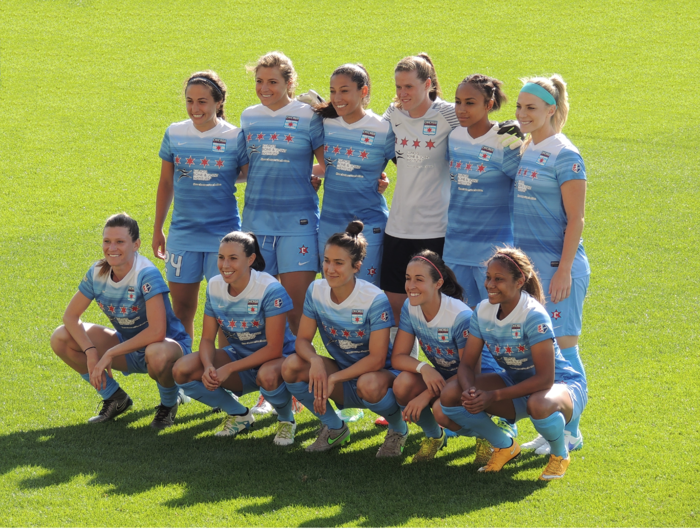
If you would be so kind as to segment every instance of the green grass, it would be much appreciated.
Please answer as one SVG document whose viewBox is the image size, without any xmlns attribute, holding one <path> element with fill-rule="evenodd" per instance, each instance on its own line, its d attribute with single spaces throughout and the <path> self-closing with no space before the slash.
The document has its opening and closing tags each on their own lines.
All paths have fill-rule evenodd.
<svg viewBox="0 0 700 529">
<path fill-rule="evenodd" d="M 184 2 L 4 0 L 0 5 L 0 149 L 4 184 L 0 190 L 0 327 L 2 396 L 0 400 L 0 526 L 698 526 L 700 516 L 697 406 L 700 398 L 697 319 L 700 285 L 698 218 L 700 112 L 697 105 L 700 9 L 698 2 L 559 0 L 547 2 L 346 2 Z M 274 421 L 266 417 L 252 434 L 232 441 L 212 437 L 218 419 L 197 402 L 181 408 L 176 427 L 157 435 L 147 427 L 158 393 L 148 377 L 120 378 L 136 400 L 136 409 L 112 424 L 95 427 L 84 424 L 97 402 L 94 392 L 51 353 L 48 339 L 89 264 L 99 257 L 100 230 L 106 216 L 124 209 L 140 221 L 145 248 L 150 247 L 161 138 L 168 124 L 186 118 L 180 85 L 188 73 L 213 67 L 230 86 L 227 114 L 235 124 L 242 109 L 257 102 L 251 78 L 242 67 L 273 48 L 283 50 L 296 62 L 302 91 L 312 87 L 327 96 L 327 75 L 342 62 L 362 61 L 372 76 L 372 109 L 382 113 L 392 96 L 394 63 L 405 55 L 426 50 L 433 56 L 447 100 L 462 77 L 476 71 L 500 77 L 514 100 L 523 75 L 559 72 L 569 83 L 572 110 L 565 131 L 582 152 L 589 174 L 585 243 L 593 271 L 585 312 L 582 354 L 588 372 L 590 400 L 581 424 L 586 438 L 563 481 L 543 486 L 535 480 L 546 459 L 529 454 L 497 476 L 479 476 L 471 464 L 473 440 L 457 439 L 430 464 L 419 466 L 373 458 L 384 433 L 372 425 L 371 413 L 353 427 L 353 443 L 337 454 L 314 456 L 302 452 L 317 425 L 308 412 L 300 414 L 298 442 L 289 450 L 273 447 Z M 405 452 L 415 453 L 421 436 L 414 426 Z M 85 319 L 106 324 L 106 319 L 92 306 Z M 515 113 L 512 100 L 496 117 L 504 120 Z M 521 440 L 535 435 L 530 424 L 523 422 Z"/>
</svg>

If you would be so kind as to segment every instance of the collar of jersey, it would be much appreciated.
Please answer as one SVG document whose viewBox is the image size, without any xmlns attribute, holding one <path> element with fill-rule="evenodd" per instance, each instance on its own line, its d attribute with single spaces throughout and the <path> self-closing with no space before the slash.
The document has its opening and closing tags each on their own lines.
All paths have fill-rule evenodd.
<svg viewBox="0 0 700 529">
<path fill-rule="evenodd" d="M 266 113 L 270 116 L 276 116 L 280 114 L 283 114 L 289 111 L 290 107 L 297 102 L 294 98 L 287 105 L 275 111 L 271 110 L 267 107 L 261 103 L 260 106 L 262 107 L 261 110 Z"/>
<path fill-rule="evenodd" d="M 194 125 L 191 121 L 189 125 L 191 129 L 190 131 L 192 135 L 196 136 L 200 138 L 204 138 L 209 136 L 213 136 L 218 134 L 223 126 L 224 121 L 220 118 L 218 118 L 217 125 L 211 129 L 204 132 L 200 132 Z"/>
<path fill-rule="evenodd" d="M 496 123 L 491 122 L 492 126 L 485 134 L 477 138 L 473 138 L 469 133 L 467 127 L 463 127 L 466 138 L 471 144 L 486 143 L 488 139 L 492 136 L 496 135 L 497 131 L 498 131 L 498 127 Z"/>
<path fill-rule="evenodd" d="M 225 287 L 224 292 L 228 300 L 236 302 L 244 298 L 248 295 L 250 291 L 257 282 L 258 276 L 258 272 L 251 268 L 249 282 L 241 293 L 237 296 L 232 296 L 229 292 L 228 288 L 228 284 L 224 283 Z M 223 275 L 222 278 L 223 281 Z"/>
<path fill-rule="evenodd" d="M 351 130 L 365 126 L 374 114 L 371 110 L 367 109 L 365 116 L 356 122 L 349 124 L 341 117 L 337 117 L 337 122 L 343 127 L 347 129 Z"/>
<path fill-rule="evenodd" d="M 141 256 L 137 253 L 134 258 L 134 261 L 130 270 L 119 282 L 115 282 L 112 278 L 112 271 L 111 267 L 107 279 L 107 283 L 115 288 L 119 288 L 125 285 L 131 285 L 130 280 L 134 277 L 135 271 L 138 267 L 138 261 Z"/>
<path fill-rule="evenodd" d="M 532 141 L 528 146 L 528 150 L 539 151 L 543 150 L 546 147 L 551 143 L 558 140 L 560 136 L 561 132 L 547 138 L 539 143 L 535 145 Z"/>
<path fill-rule="evenodd" d="M 530 297 L 528 293 L 522 290 L 520 299 L 518 303 L 511 313 L 505 318 L 501 320 L 498 320 L 497 316 L 500 305 L 499 304 L 494 313 L 494 320 L 497 325 L 502 326 L 509 324 L 515 319 L 517 314 L 519 314 L 522 307 L 526 304 L 529 297 Z"/>
<path fill-rule="evenodd" d="M 441 300 L 440 307 L 437 314 L 435 316 L 430 322 L 427 321 L 421 307 L 419 305 L 417 308 L 421 317 L 425 323 L 427 327 L 431 328 L 437 326 L 446 309 L 447 301 L 448 301 L 447 296 L 443 293 L 441 293 Z"/>
<path fill-rule="evenodd" d="M 348 306 L 354 299 L 359 289 L 361 279 L 356 279 L 355 285 L 353 290 L 351 293 L 342 303 L 338 304 L 332 301 L 331 296 L 331 287 L 328 285 L 327 280 L 323 279 L 326 281 L 327 291 L 325 296 L 327 301 L 331 307 L 340 308 L 344 308 Z"/>
</svg>

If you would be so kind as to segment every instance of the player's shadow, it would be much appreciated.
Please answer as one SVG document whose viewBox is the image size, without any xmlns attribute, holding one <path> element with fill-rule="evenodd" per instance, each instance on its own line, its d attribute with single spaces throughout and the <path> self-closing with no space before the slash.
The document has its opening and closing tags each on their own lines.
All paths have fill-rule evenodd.
<svg viewBox="0 0 700 529">
<path fill-rule="evenodd" d="M 244 515 L 259 515 L 295 506 L 317 509 L 333 508 L 334 515 L 315 518 L 300 524 L 306 527 L 348 524 L 373 527 L 406 525 L 413 517 L 436 519 L 521 500 L 542 487 L 542 482 L 515 477 L 523 471 L 544 466 L 545 458 L 526 455 L 496 475 L 479 474 L 471 461 L 474 451 L 473 440 L 455 439 L 431 463 L 413 464 L 406 462 L 418 449 L 423 434 L 414 432 L 409 436 L 404 457 L 378 460 L 375 455 L 386 431 L 363 423 L 353 425 L 352 443 L 338 451 L 327 453 L 306 453 L 303 448 L 315 437 L 318 422 L 306 412 L 299 416 L 299 427 L 295 444 L 288 448 L 273 445 L 275 417 L 266 417 L 256 423 L 256 431 L 231 439 L 212 436 L 223 416 L 193 410 L 177 418 L 177 427 L 158 433 L 149 428 L 145 419 L 153 410 L 132 411 L 112 422 L 98 425 L 85 424 L 18 432 L 0 436 L 0 474 L 31 468 L 31 475 L 20 480 L 21 489 L 40 489 L 70 482 L 78 476 L 89 476 L 90 484 L 110 487 L 109 496 L 138 494 L 168 483 L 184 485 L 183 495 L 177 499 L 165 501 L 163 505 L 171 508 L 241 499 L 244 504 L 237 510 Z M 251 506 L 249 499 L 256 497 L 261 499 Z"/>
</svg>

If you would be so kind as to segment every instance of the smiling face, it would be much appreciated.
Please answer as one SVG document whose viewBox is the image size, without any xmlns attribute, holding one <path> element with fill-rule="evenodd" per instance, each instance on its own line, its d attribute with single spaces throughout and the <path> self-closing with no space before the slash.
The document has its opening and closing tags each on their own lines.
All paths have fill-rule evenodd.
<svg viewBox="0 0 700 529">
<path fill-rule="evenodd" d="M 458 86 L 455 96 L 455 111 L 461 127 L 469 127 L 482 121 L 488 122 L 488 114 L 494 104 L 493 100 L 485 101 L 485 96 L 473 83 L 463 83 Z"/>
<path fill-rule="evenodd" d="M 426 112 L 432 103 L 429 97 L 429 92 L 431 85 L 431 80 L 421 81 L 416 70 L 409 71 L 399 71 L 395 73 L 396 95 L 398 100 L 401 104 L 401 108 L 408 113 L 412 117 L 420 117 Z"/>
<path fill-rule="evenodd" d="M 217 110 L 221 107 L 221 102 L 216 102 L 213 97 L 211 88 L 201 84 L 192 84 L 187 87 L 185 94 L 187 112 L 195 127 L 201 132 L 212 129 L 217 123 Z"/>
<path fill-rule="evenodd" d="M 284 107 L 289 104 L 291 100 L 287 92 L 289 83 L 286 82 L 281 72 L 279 67 L 258 67 L 256 74 L 256 94 L 263 105 L 274 111 Z"/>
<path fill-rule="evenodd" d="M 104 257 L 110 267 L 115 268 L 122 267 L 126 265 L 130 266 L 133 262 L 136 252 L 140 246 L 141 240 L 132 241 L 128 228 L 124 227 L 106 227 L 103 232 L 103 236 L 102 249 Z"/>
<path fill-rule="evenodd" d="M 414 306 L 429 304 L 439 299 L 441 295 L 439 290 L 443 283 L 442 278 L 435 282 L 431 274 L 430 264 L 421 260 L 411 260 L 407 266 L 405 278 L 405 288 L 410 304 Z"/>
<path fill-rule="evenodd" d="M 551 119 L 556 110 L 556 105 L 549 105 L 544 101 L 535 95 L 525 92 L 521 92 L 518 97 L 516 108 L 516 118 L 519 123 L 521 131 L 525 134 L 535 132 L 543 129 L 552 128 Z"/>
<path fill-rule="evenodd" d="M 343 74 L 338 74 L 331 77 L 330 84 L 330 100 L 338 115 L 343 118 L 346 123 L 354 123 L 363 117 L 365 113 L 363 107 L 363 99 L 367 96 L 369 88 L 365 86 L 360 89 L 350 76 Z"/>
<path fill-rule="evenodd" d="M 250 278 L 250 270 L 252 265 L 255 260 L 255 254 L 246 257 L 243 245 L 237 242 L 225 242 L 220 245 L 217 265 L 223 279 L 229 285 L 244 287 L 234 289 L 240 292 L 247 285 Z"/>
<path fill-rule="evenodd" d="M 521 290 L 524 284 L 524 280 L 521 276 L 517 281 L 514 277 L 513 273 L 498 259 L 494 259 L 489 263 L 486 274 L 485 287 L 488 293 L 488 299 L 491 304 L 495 304 L 510 305 L 519 301 Z"/>
<path fill-rule="evenodd" d="M 332 244 L 327 244 L 324 250 L 323 273 L 330 287 L 335 289 L 352 283 L 354 286 L 355 274 L 360 270 L 362 262 L 358 261 L 353 267 L 352 262 L 352 258 L 349 252 L 345 249 L 339 246 Z"/>
</svg>

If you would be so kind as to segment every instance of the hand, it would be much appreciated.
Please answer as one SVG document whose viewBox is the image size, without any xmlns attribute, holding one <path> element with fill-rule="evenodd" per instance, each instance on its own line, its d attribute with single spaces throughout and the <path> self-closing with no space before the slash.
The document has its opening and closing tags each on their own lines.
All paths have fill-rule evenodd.
<svg viewBox="0 0 700 529">
<path fill-rule="evenodd" d="M 323 361 L 320 357 L 317 357 L 311 361 L 311 366 L 309 372 L 309 393 L 314 393 L 314 408 L 316 412 L 321 414 L 325 413 L 325 399 L 324 395 L 327 395 L 328 376 Z"/>
<path fill-rule="evenodd" d="M 213 391 L 220 386 L 220 382 L 218 377 L 217 370 L 211 365 L 204 369 L 202 377 L 202 382 L 208 391 Z"/>
<path fill-rule="evenodd" d="M 422 412 L 430 403 L 430 398 L 425 398 L 422 394 L 410 401 L 405 407 L 403 411 L 403 417 L 406 422 L 417 422 Z"/>
<path fill-rule="evenodd" d="M 428 365 L 424 365 L 420 373 L 428 389 L 433 397 L 439 397 L 442 390 L 446 383 L 441 374 L 434 368 Z"/>
<path fill-rule="evenodd" d="M 470 414 L 477 414 L 489 408 L 494 401 L 494 394 L 490 391 L 480 390 L 474 387 L 472 387 L 462 393 L 462 405 Z"/>
<path fill-rule="evenodd" d="M 525 136 L 520 130 L 518 122 L 515 120 L 509 120 L 499 124 L 499 129 L 497 133 L 502 138 L 499 138 L 500 142 L 504 147 L 508 147 L 512 150 L 519 148 L 522 144 Z"/>
<path fill-rule="evenodd" d="M 314 409 L 317 413 L 322 415 L 326 413 L 326 408 L 328 399 L 332 393 L 334 389 L 335 385 L 335 380 L 332 375 L 327 377 L 326 384 L 326 391 L 323 395 L 321 399 L 315 398 L 314 403 Z"/>
<path fill-rule="evenodd" d="M 322 179 L 316 176 L 312 175 L 311 178 L 311 184 L 315 191 L 318 192 L 321 186 L 321 183 Z"/>
<path fill-rule="evenodd" d="M 390 182 L 390 181 L 387 176 L 386 173 L 382 172 L 381 176 L 378 180 L 379 184 L 378 185 L 378 193 L 383 194 L 388 187 Z"/>
<path fill-rule="evenodd" d="M 90 373 L 90 383 L 98 391 L 106 388 L 107 383 L 107 379 L 105 375 L 105 369 L 110 377 L 112 377 L 112 372 L 111 367 L 112 361 L 108 351 L 94 366 Z"/>
<path fill-rule="evenodd" d="M 549 293 L 552 303 L 556 304 L 570 296 L 572 280 L 571 277 L 571 273 L 566 271 L 563 269 L 558 269 L 555 273 L 550 282 L 548 295 Z"/>
<path fill-rule="evenodd" d="M 215 377 L 214 381 L 219 385 L 223 384 L 229 377 L 232 371 L 231 368 L 232 363 L 223 366 L 217 369 L 215 373 Z"/>
<path fill-rule="evenodd" d="M 153 237 L 152 242 L 152 246 L 153 252 L 155 257 L 159 259 L 164 260 L 165 258 L 166 238 L 162 230 L 163 229 L 158 230 L 154 229 Z"/>
</svg>

